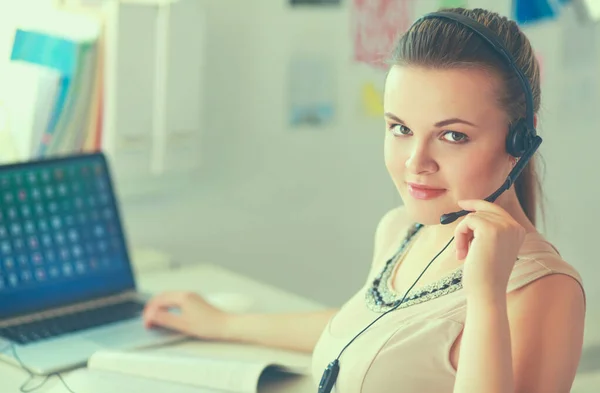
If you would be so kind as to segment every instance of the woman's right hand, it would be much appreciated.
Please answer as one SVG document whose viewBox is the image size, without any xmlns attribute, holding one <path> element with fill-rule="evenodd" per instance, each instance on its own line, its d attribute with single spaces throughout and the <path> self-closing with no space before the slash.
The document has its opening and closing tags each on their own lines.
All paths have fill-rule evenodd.
<svg viewBox="0 0 600 393">
<path fill-rule="evenodd" d="M 211 339 L 218 340 L 224 338 L 227 323 L 232 315 L 211 305 L 199 294 L 192 292 L 165 292 L 156 296 L 149 301 L 144 309 L 143 316 L 144 323 L 147 328 L 155 326 L 171 329 L 189 336 L 205 339 Z M 177 309 L 175 312 L 169 309 Z"/>
</svg>

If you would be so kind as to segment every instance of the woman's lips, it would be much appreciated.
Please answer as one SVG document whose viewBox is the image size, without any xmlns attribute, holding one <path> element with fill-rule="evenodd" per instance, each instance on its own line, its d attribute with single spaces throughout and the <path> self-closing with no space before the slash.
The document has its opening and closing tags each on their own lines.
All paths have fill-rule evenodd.
<svg viewBox="0 0 600 393">
<path fill-rule="evenodd" d="M 440 196 L 446 192 L 446 190 L 425 185 L 418 184 L 414 183 L 407 183 L 409 193 L 413 198 L 421 200 L 427 200 L 436 198 Z"/>
</svg>

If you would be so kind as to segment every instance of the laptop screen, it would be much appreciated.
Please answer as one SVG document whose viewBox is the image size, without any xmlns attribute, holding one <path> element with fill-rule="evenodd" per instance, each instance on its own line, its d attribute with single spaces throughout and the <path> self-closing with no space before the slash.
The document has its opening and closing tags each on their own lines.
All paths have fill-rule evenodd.
<svg viewBox="0 0 600 393">
<path fill-rule="evenodd" d="M 95 153 L 0 166 L 0 318 L 27 313 L 116 293 L 135 287 L 117 204 L 109 171 L 105 158 L 101 153 Z"/>
</svg>

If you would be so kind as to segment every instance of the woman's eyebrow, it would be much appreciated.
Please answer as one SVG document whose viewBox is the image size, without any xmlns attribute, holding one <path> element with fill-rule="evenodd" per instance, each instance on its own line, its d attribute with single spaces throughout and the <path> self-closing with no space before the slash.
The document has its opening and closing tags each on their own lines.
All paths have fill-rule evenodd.
<svg viewBox="0 0 600 393">
<path fill-rule="evenodd" d="M 475 127 L 476 127 L 476 125 L 466 120 L 458 118 L 450 118 L 452 119 L 448 119 L 435 123 L 435 127 L 439 127 L 438 128 L 453 124 L 459 123 L 469 125 Z"/>
<path fill-rule="evenodd" d="M 476 125 L 475 124 L 463 119 L 457 118 L 451 118 L 449 119 L 443 120 L 438 122 L 434 124 L 434 126 L 439 128 L 450 125 L 451 124 L 455 124 L 460 123 L 476 127 Z M 385 116 L 399 123 L 406 124 L 405 122 L 398 117 L 392 113 L 386 111 Z"/>
</svg>

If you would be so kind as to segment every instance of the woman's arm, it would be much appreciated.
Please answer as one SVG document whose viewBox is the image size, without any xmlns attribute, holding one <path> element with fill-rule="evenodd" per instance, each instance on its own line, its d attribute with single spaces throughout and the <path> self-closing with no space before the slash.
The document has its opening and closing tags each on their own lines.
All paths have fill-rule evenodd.
<svg viewBox="0 0 600 393">
<path fill-rule="evenodd" d="M 573 278 L 557 274 L 544 277 L 510 294 L 506 299 L 491 299 L 467 300 L 467 315 L 460 347 L 460 352 L 454 393 L 498 392 L 515 393 L 565 393 L 570 391 L 576 372 L 582 350 L 585 307 L 585 298 L 581 287 Z"/>
<path fill-rule="evenodd" d="M 149 328 L 155 326 L 166 327 L 193 337 L 204 339 L 223 341 L 223 340 L 258 344 L 267 346 L 300 351 L 311 352 L 327 323 L 337 310 L 333 309 L 327 309 L 293 313 L 270 314 L 266 313 L 242 314 L 236 314 L 223 311 L 210 304 L 198 293 L 182 291 L 184 292 L 165 292 L 156 296 L 148 302 L 143 314 L 144 323 Z M 177 309 L 178 313 L 171 310 Z"/>
<path fill-rule="evenodd" d="M 331 317 L 339 310 L 335 309 L 326 309 L 328 310 L 302 313 L 266 314 L 237 314 L 229 315 L 221 339 L 228 341 L 242 342 L 290 350 L 306 352 L 312 352 L 319 338 Z"/>
<path fill-rule="evenodd" d="M 494 393 L 514 393 L 514 382 L 512 366 L 511 341 L 506 296 L 496 299 L 468 299 L 467 304 L 466 318 L 460 346 L 460 354 L 454 390 L 455 393 L 479 392 Z"/>
</svg>

